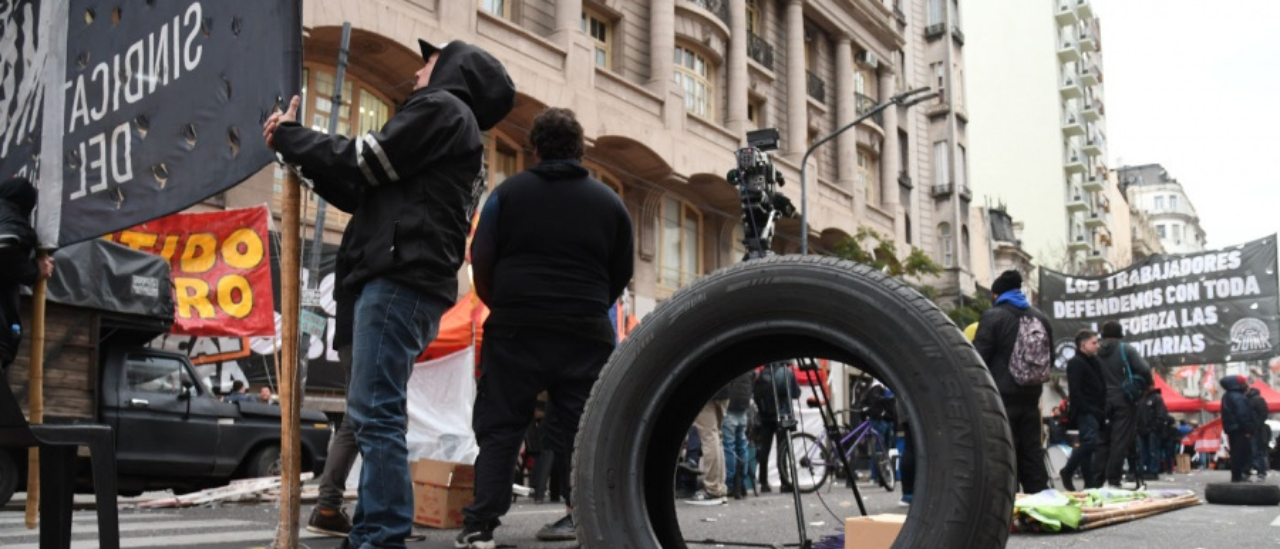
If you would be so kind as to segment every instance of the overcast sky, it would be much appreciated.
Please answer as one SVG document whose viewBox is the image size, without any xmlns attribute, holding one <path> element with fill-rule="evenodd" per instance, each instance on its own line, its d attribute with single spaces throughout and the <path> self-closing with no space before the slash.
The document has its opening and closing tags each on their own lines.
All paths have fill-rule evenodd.
<svg viewBox="0 0 1280 549">
<path fill-rule="evenodd" d="M 1200 216 L 1210 248 L 1236 244 L 1280 231 L 1280 0 L 1234 0 L 1215 2 L 1194 2 L 1190 0 L 1092 0 L 1102 29 L 1103 74 L 1110 167 L 1159 163 L 1181 183 Z"/>
</svg>

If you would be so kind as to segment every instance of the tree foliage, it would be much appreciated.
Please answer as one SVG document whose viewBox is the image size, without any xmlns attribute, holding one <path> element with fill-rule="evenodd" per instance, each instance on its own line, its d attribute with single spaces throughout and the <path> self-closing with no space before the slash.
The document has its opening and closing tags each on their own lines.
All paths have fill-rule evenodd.
<svg viewBox="0 0 1280 549">
<path fill-rule="evenodd" d="M 899 258 L 895 241 L 869 228 L 861 227 L 853 237 L 847 237 L 836 244 L 832 255 L 867 265 L 895 277 L 937 275 L 943 272 L 943 268 L 933 260 L 922 250 L 913 246 L 905 258 Z"/>
</svg>

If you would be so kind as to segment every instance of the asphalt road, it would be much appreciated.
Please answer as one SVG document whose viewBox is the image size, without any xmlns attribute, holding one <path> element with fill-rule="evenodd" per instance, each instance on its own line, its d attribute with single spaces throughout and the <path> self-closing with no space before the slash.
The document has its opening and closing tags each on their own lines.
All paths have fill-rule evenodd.
<svg viewBox="0 0 1280 549">
<path fill-rule="evenodd" d="M 1157 549 L 1280 548 L 1280 507 L 1238 507 L 1207 504 L 1084 533 L 1051 535 L 1012 534 L 1007 547 L 1014 549 L 1046 548 Z M 125 507 L 121 512 L 121 547 L 171 547 L 221 549 L 241 549 L 270 546 L 279 512 L 271 503 L 258 503 L 181 509 L 147 510 Z M 679 502 L 675 504 L 687 540 L 735 540 L 756 543 L 793 543 L 798 540 L 791 496 L 774 493 L 713 507 L 696 507 Z M 575 544 L 538 542 L 534 536 L 540 526 L 558 519 L 565 510 L 557 504 L 533 504 L 521 498 L 496 534 L 501 545 L 526 549 L 570 549 Z M 826 510 L 828 506 L 840 518 L 858 514 L 848 489 L 837 489 L 803 497 L 804 517 L 812 538 L 841 532 L 840 521 Z M 0 512 L 0 545 L 5 549 L 38 548 L 37 532 L 24 529 L 21 494 Z M 1162 481 L 1150 483 L 1153 488 L 1190 488 L 1202 494 L 1205 483 L 1227 481 L 1227 472 L 1210 471 L 1165 477 Z M 96 518 L 90 509 L 76 510 L 73 528 L 76 548 L 96 548 Z M 896 506 L 899 497 L 865 482 L 862 486 L 870 513 L 904 513 L 908 509 Z M 409 548 L 450 548 L 457 531 L 420 530 L 428 540 L 409 544 Z M 302 547 L 326 549 L 339 546 L 338 539 L 317 537 L 303 531 Z M 301 509 L 304 522 L 311 508 L 308 504 Z M 91 496 L 79 496 L 86 502 Z"/>
</svg>

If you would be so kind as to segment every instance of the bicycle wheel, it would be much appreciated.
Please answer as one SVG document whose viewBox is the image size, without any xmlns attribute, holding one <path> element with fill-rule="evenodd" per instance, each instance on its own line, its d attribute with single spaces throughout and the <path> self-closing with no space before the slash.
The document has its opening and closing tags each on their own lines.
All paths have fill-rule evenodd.
<svg viewBox="0 0 1280 549">
<path fill-rule="evenodd" d="M 779 477 L 784 484 L 789 484 L 802 493 L 812 493 L 821 487 L 826 481 L 834 464 L 827 446 L 819 443 L 818 438 L 811 434 L 802 432 L 796 432 L 791 435 L 791 452 L 794 457 L 797 471 L 797 479 L 792 479 L 784 463 L 779 470 Z"/>
<path fill-rule="evenodd" d="M 886 451 L 880 449 L 876 449 L 872 457 L 872 463 L 876 467 L 878 472 L 877 479 L 878 483 L 885 489 L 890 492 L 894 491 L 896 484 L 896 473 L 893 464 Z"/>
</svg>

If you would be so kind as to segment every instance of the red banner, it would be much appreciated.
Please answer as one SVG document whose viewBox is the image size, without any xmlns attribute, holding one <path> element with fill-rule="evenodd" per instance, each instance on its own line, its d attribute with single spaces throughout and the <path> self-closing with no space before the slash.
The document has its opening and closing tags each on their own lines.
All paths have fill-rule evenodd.
<svg viewBox="0 0 1280 549">
<path fill-rule="evenodd" d="M 202 213 L 179 213 L 151 221 L 103 237 L 130 247 L 162 256 L 170 262 L 175 304 L 175 320 L 172 333 L 203 336 L 269 336 L 275 334 L 273 296 L 268 239 L 269 209 L 261 207 Z"/>
</svg>

